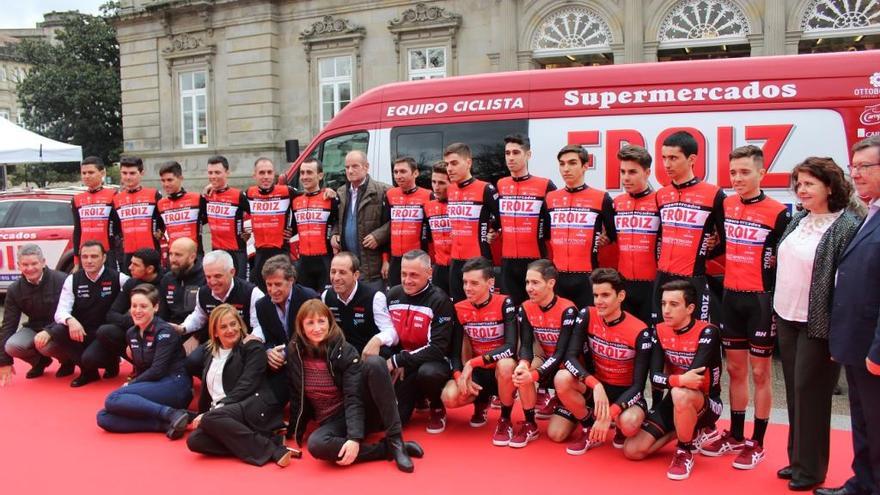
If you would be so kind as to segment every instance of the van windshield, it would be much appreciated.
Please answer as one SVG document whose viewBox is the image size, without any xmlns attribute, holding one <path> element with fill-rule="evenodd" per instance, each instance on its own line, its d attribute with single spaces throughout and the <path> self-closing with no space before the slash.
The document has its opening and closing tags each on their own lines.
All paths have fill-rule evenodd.
<svg viewBox="0 0 880 495">
<path fill-rule="evenodd" d="M 346 182 L 344 164 L 344 160 L 347 153 L 354 150 L 359 150 L 367 153 L 369 138 L 368 132 L 357 132 L 332 137 L 315 147 L 307 159 L 319 158 L 323 166 L 324 174 L 324 186 L 335 190 Z M 295 188 L 301 189 L 298 170 L 290 182 Z"/>
</svg>

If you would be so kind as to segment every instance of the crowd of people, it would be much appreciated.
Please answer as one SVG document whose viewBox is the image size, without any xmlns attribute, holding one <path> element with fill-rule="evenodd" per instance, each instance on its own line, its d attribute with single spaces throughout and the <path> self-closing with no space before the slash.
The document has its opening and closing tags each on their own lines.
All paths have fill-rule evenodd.
<svg viewBox="0 0 880 495">
<path fill-rule="evenodd" d="M 789 420 L 788 463 L 777 472 L 795 492 L 814 489 L 821 495 L 877 493 L 880 488 L 880 393 L 880 214 L 880 138 L 870 137 L 854 145 L 851 163 L 842 167 L 829 158 L 809 157 L 792 169 L 791 186 L 799 204 L 795 212 L 761 191 L 766 166 L 761 148 L 749 145 L 733 149 L 728 160 L 733 196 L 694 175 L 697 141 L 687 132 L 676 132 L 663 141 L 661 161 L 669 183 L 655 192 L 649 184 L 653 160 L 646 148 L 627 144 L 617 154 L 623 193 L 615 197 L 584 182 L 591 158 L 581 146 L 566 145 L 557 154 L 562 187 L 529 173 L 530 141 L 519 134 L 504 138 L 508 175 L 493 185 L 473 177 L 470 147 L 453 142 L 431 170 L 431 191 L 417 186 L 419 167 L 411 156 L 393 160 L 394 187 L 373 180 L 365 153 L 351 150 L 345 158 L 346 184 L 337 190 L 322 189 L 322 162 L 309 157 L 300 166 L 301 192 L 277 181 L 274 163 L 263 157 L 254 162 L 254 185 L 243 191 L 228 186 L 229 162 L 222 155 L 207 160 L 209 184 L 204 194 L 185 191 L 181 164 L 169 161 L 158 169 L 164 194 L 141 185 L 144 163 L 133 156 L 121 160 L 121 190 L 104 189 L 105 164 L 93 156 L 81 162 L 82 179 L 88 190 L 73 198 L 76 270 L 69 276 L 48 268 L 38 245 L 23 245 L 16 258 L 22 275 L 8 290 L 0 340 L 0 386 L 12 380 L 14 357 L 31 364 L 26 378 L 38 378 L 56 358 L 59 377 L 74 375 L 73 388 L 119 375 L 120 359 L 130 360 L 133 372 L 124 385 L 108 396 L 96 424 L 109 432 L 154 431 L 185 440 L 192 452 L 287 466 L 303 444 L 309 423 L 316 423 L 305 444 L 312 457 L 341 464 L 393 459 L 399 469 L 411 473 L 423 447 L 402 437 L 404 428 L 416 410 L 426 410 L 428 433 L 443 433 L 449 408 L 473 407 L 470 427 L 486 426 L 491 406 L 501 412 L 488 440 L 500 447 L 525 448 L 542 434 L 537 419 L 547 419 L 546 436 L 577 456 L 608 442 L 635 462 L 676 441 L 667 476 L 677 481 L 690 477 L 698 453 L 712 458 L 731 454 L 734 469 L 754 469 L 764 460 L 764 440 L 772 405 L 771 360 L 778 345 L 784 376 Z M 853 428 L 854 476 L 841 488 L 822 488 L 829 461 L 831 397 L 842 366 L 846 369 Z M 723 287 L 715 287 L 706 266 L 713 260 L 724 260 Z M 725 401 L 730 409 L 730 430 L 716 428 Z M 755 405 L 751 436 L 745 434 L 746 408 Z M 731 380 L 726 402 L 720 387 L 723 367 Z M 491 259 L 495 242 L 501 242 L 500 273 Z M 205 254 L 201 234 L 207 224 L 213 249 Z M 292 263 L 289 242 L 298 235 L 298 260 Z M 199 388 L 197 408 L 190 410 L 195 377 Z M 245 247 L 251 236 L 257 252 L 249 262 Z M 379 443 L 364 442 L 370 432 L 385 432 Z M 612 263 L 599 256 L 602 249 L 617 251 Z M 517 398 L 525 420 L 512 422 Z M 159 253 L 162 239 L 167 241 L 167 262 Z"/>
</svg>

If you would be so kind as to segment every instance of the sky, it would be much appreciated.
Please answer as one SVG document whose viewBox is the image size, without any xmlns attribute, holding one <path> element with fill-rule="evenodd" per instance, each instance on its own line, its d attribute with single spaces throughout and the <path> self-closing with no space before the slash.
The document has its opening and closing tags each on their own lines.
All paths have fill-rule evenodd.
<svg viewBox="0 0 880 495">
<path fill-rule="evenodd" d="M 83 13 L 96 15 L 100 13 L 99 7 L 107 0 L 5 0 L 6 7 L 0 8 L 0 29 L 23 28 L 36 28 L 36 23 L 43 21 L 43 13 L 54 11 L 78 10 Z M 16 5 L 11 8 L 11 4 Z"/>
</svg>

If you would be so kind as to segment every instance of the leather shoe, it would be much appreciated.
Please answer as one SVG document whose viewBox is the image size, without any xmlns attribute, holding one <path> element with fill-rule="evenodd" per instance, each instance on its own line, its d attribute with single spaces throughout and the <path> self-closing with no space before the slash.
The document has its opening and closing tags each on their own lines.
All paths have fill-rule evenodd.
<svg viewBox="0 0 880 495">
<path fill-rule="evenodd" d="M 821 482 L 806 481 L 794 480 L 790 480 L 788 483 L 789 490 L 794 491 L 809 491 L 817 487 Z"/>
<path fill-rule="evenodd" d="M 189 416 L 186 410 L 177 410 L 172 413 L 171 419 L 169 421 L 169 426 L 166 431 L 166 435 L 169 439 L 174 440 L 181 438 L 183 435 L 189 422 Z"/>
<path fill-rule="evenodd" d="M 100 380 L 100 376 L 97 370 L 93 370 L 95 371 L 82 372 L 75 378 L 71 381 L 70 386 L 74 388 L 78 388 L 93 382 Z"/>
<path fill-rule="evenodd" d="M 65 377 L 70 376 L 74 373 L 75 369 L 75 364 L 72 362 L 62 362 L 55 375 L 56 378 L 61 378 Z"/>
<path fill-rule="evenodd" d="M 394 460 L 399 470 L 404 472 L 411 473 L 414 471 L 414 465 L 408 453 L 404 443 L 400 435 L 394 435 L 396 436 L 386 437 L 386 443 L 388 451 L 388 455 Z"/>
<path fill-rule="evenodd" d="M 860 492 L 856 492 L 849 489 L 845 485 L 840 487 L 832 488 L 818 488 L 814 490 L 814 494 L 819 495 L 860 495 Z"/>
<path fill-rule="evenodd" d="M 51 364 L 52 360 L 48 357 L 41 357 L 37 364 L 32 367 L 26 374 L 26 379 L 33 379 L 39 377 L 43 375 L 46 367 Z"/>
<path fill-rule="evenodd" d="M 417 458 L 422 458 L 424 455 L 424 451 L 418 443 L 414 441 L 405 441 L 404 444 L 406 452 L 410 457 Z"/>
<path fill-rule="evenodd" d="M 785 466 L 777 471 L 777 476 L 779 479 L 790 480 L 792 479 L 792 471 L 791 466 Z"/>
</svg>

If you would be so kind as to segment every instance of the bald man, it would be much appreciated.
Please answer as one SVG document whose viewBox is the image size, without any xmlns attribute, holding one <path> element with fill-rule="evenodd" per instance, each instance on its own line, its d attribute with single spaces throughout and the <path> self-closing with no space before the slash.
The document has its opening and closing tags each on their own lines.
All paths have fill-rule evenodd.
<svg viewBox="0 0 880 495">
<path fill-rule="evenodd" d="M 163 277 L 159 285 L 160 297 L 160 317 L 169 323 L 180 324 L 195 309 L 198 289 L 206 284 L 203 270 L 201 264 L 197 259 L 198 249 L 197 243 L 189 238 L 177 238 L 169 248 L 169 261 L 170 269 Z"/>
<path fill-rule="evenodd" d="M 361 282 L 378 290 L 384 290 L 383 265 L 389 262 L 382 260 L 382 248 L 390 241 L 390 222 L 383 222 L 383 199 L 390 186 L 372 179 L 369 175 L 369 163 L 365 154 L 357 149 L 348 153 L 345 158 L 345 171 L 348 184 L 341 186 L 337 191 L 339 198 L 339 221 L 334 227 L 331 242 L 334 248 L 354 253 L 360 260 Z"/>
</svg>

